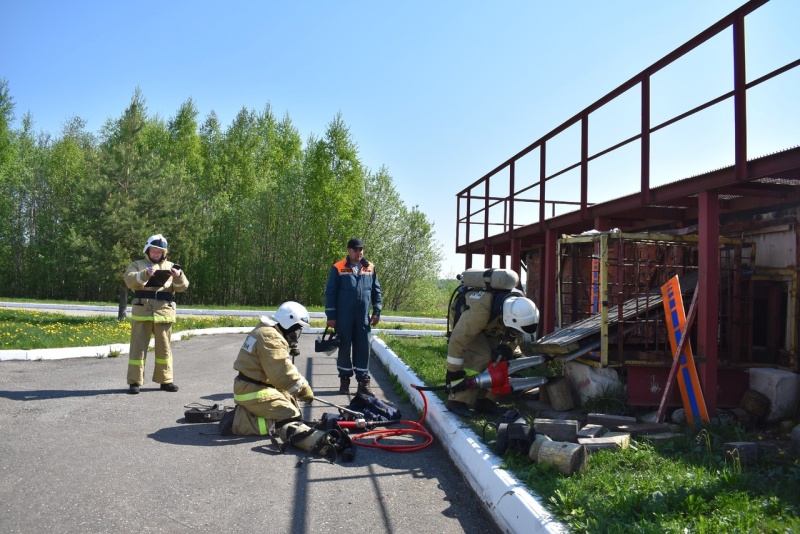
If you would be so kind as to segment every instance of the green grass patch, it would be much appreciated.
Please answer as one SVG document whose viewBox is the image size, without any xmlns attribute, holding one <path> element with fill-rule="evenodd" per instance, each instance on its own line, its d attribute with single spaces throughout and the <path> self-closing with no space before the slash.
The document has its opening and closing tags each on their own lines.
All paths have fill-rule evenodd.
<svg viewBox="0 0 800 534">
<path fill-rule="evenodd" d="M 0 308 L 0 350 L 23 350 L 103 345 L 130 342 L 130 320 L 119 321 L 116 317 L 108 315 L 97 315 L 85 316 L 4 308 Z M 208 317 L 181 314 L 173 325 L 173 333 L 190 330 L 224 327 L 254 327 L 260 322 L 257 317 L 224 316 Z M 381 322 L 378 326 L 384 329 L 404 330 L 421 328 L 420 324 L 408 323 Z M 317 328 L 325 328 L 325 319 L 311 319 L 311 326 Z M 446 328 L 441 325 L 424 325 L 425 329 L 437 330 Z"/>
<path fill-rule="evenodd" d="M 590 454 L 587 469 L 571 477 L 562 476 L 552 465 L 532 463 L 525 455 L 510 453 L 503 458 L 503 467 L 515 474 L 571 532 L 661 533 L 666 532 L 800 532 L 800 464 L 796 456 L 766 455 L 756 463 L 744 466 L 738 459 L 722 454 L 723 444 L 728 441 L 758 441 L 760 436 L 747 433 L 738 425 L 712 425 L 705 428 L 688 430 L 677 438 L 664 443 L 652 442 L 646 439 L 633 440 L 629 449 L 597 452 Z M 439 337 L 387 337 L 383 341 L 428 385 L 443 385 L 446 369 L 446 339 Z M 624 396 L 621 391 L 609 390 L 595 400 L 590 409 L 614 412 L 624 411 Z M 485 419 L 474 419 L 467 424 L 486 445 L 490 445 L 496 434 Z M 556 370 L 541 366 L 547 375 Z"/>
<path fill-rule="evenodd" d="M 22 350 L 87 346 L 94 346 L 130 342 L 130 322 L 126 320 L 120 321 L 115 317 L 98 315 L 88 316 L 62 315 L 64 314 L 6 309 L 0 308 L 0 349 L 5 350 L 17 349 Z M 223 316 L 211 318 L 190 316 L 186 317 L 180 316 L 173 327 L 173 332 L 197 329 L 238 326 L 255 326 L 258 322 L 258 318 Z"/>
</svg>

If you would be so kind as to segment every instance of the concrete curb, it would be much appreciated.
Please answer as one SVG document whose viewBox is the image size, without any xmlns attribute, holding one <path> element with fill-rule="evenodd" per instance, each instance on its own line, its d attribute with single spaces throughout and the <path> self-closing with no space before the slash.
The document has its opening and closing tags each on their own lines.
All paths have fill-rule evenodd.
<svg viewBox="0 0 800 534">
<path fill-rule="evenodd" d="M 121 355 L 129 353 L 129 343 L 97 346 L 65 348 L 18 350 L 0 350 L 0 361 L 16 360 L 35 361 L 90 357 L 101 358 L 108 357 L 112 352 Z M 245 333 L 251 331 L 253 327 L 221 327 L 216 328 L 197 330 L 187 330 L 172 334 L 171 341 L 175 342 L 192 336 L 235 333 Z M 154 340 L 151 339 L 149 346 L 154 347 Z"/>
<path fill-rule="evenodd" d="M 483 445 L 471 429 L 461 426 L 456 417 L 451 415 L 439 398 L 434 395 L 427 395 L 428 411 L 426 420 L 438 438 L 446 445 L 449 455 L 459 468 L 474 491 L 484 503 L 496 522 L 507 533 L 568 533 L 565 526 L 557 521 L 514 475 L 500 467 L 501 460 Z M 411 385 L 423 383 L 413 371 L 379 338 L 373 338 L 372 347 L 378 357 L 391 374 L 395 375 L 410 396 L 413 403 L 422 411 L 424 405 L 421 396 Z"/>
</svg>

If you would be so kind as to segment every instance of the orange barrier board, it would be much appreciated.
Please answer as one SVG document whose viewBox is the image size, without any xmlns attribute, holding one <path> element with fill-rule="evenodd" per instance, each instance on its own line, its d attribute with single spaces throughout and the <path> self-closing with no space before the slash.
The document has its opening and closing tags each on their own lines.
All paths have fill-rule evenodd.
<svg viewBox="0 0 800 534">
<path fill-rule="evenodd" d="M 684 343 L 677 372 L 677 378 L 684 408 L 686 412 L 688 422 L 692 423 L 699 418 L 709 423 L 709 418 L 702 390 L 700 384 L 690 344 L 688 340 Z M 682 330 L 686 320 L 678 277 L 677 274 L 661 287 L 667 326 L 673 358 L 681 340 Z"/>
</svg>

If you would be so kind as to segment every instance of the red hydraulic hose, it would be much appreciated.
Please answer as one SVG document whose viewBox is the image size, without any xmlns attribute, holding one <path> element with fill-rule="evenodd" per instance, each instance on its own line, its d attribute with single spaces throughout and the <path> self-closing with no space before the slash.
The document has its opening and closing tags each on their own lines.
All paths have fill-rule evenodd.
<svg viewBox="0 0 800 534">
<path fill-rule="evenodd" d="M 410 426 L 410 428 L 384 428 L 368 431 L 350 437 L 353 443 L 363 447 L 375 448 L 392 452 L 412 452 L 421 450 L 427 447 L 433 443 L 433 437 L 422 424 L 425 420 L 428 408 L 426 396 L 424 392 L 411 385 L 419 392 L 422 397 L 424 407 L 422 415 L 418 422 L 403 420 L 398 421 L 398 424 L 404 424 Z M 420 443 L 400 444 L 388 444 L 380 443 L 380 440 L 407 435 L 414 436 L 422 436 L 424 440 Z"/>
</svg>

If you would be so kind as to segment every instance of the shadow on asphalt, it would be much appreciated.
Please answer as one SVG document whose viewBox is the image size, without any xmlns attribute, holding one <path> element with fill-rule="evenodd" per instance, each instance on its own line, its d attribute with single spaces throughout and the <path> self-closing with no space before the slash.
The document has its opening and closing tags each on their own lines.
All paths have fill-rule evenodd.
<svg viewBox="0 0 800 534">
<path fill-rule="evenodd" d="M 61 389 L 57 390 L 50 389 L 46 390 L 8 391 L 0 391 L 0 397 L 16 401 L 29 401 L 55 399 L 60 399 L 74 397 L 89 397 L 101 395 L 118 394 L 127 394 L 127 389 L 116 388 L 114 389 L 92 390 L 65 390 Z M 159 388 L 151 388 L 155 392 Z M 148 389 L 142 389 L 145 393 Z"/>
<path fill-rule="evenodd" d="M 221 436 L 218 431 L 218 423 L 185 423 L 185 419 L 181 418 L 178 422 L 179 426 L 163 428 L 146 436 L 161 443 L 176 445 L 188 445 L 209 447 L 231 445 L 247 442 L 263 441 L 264 438 L 256 436 Z"/>
</svg>

